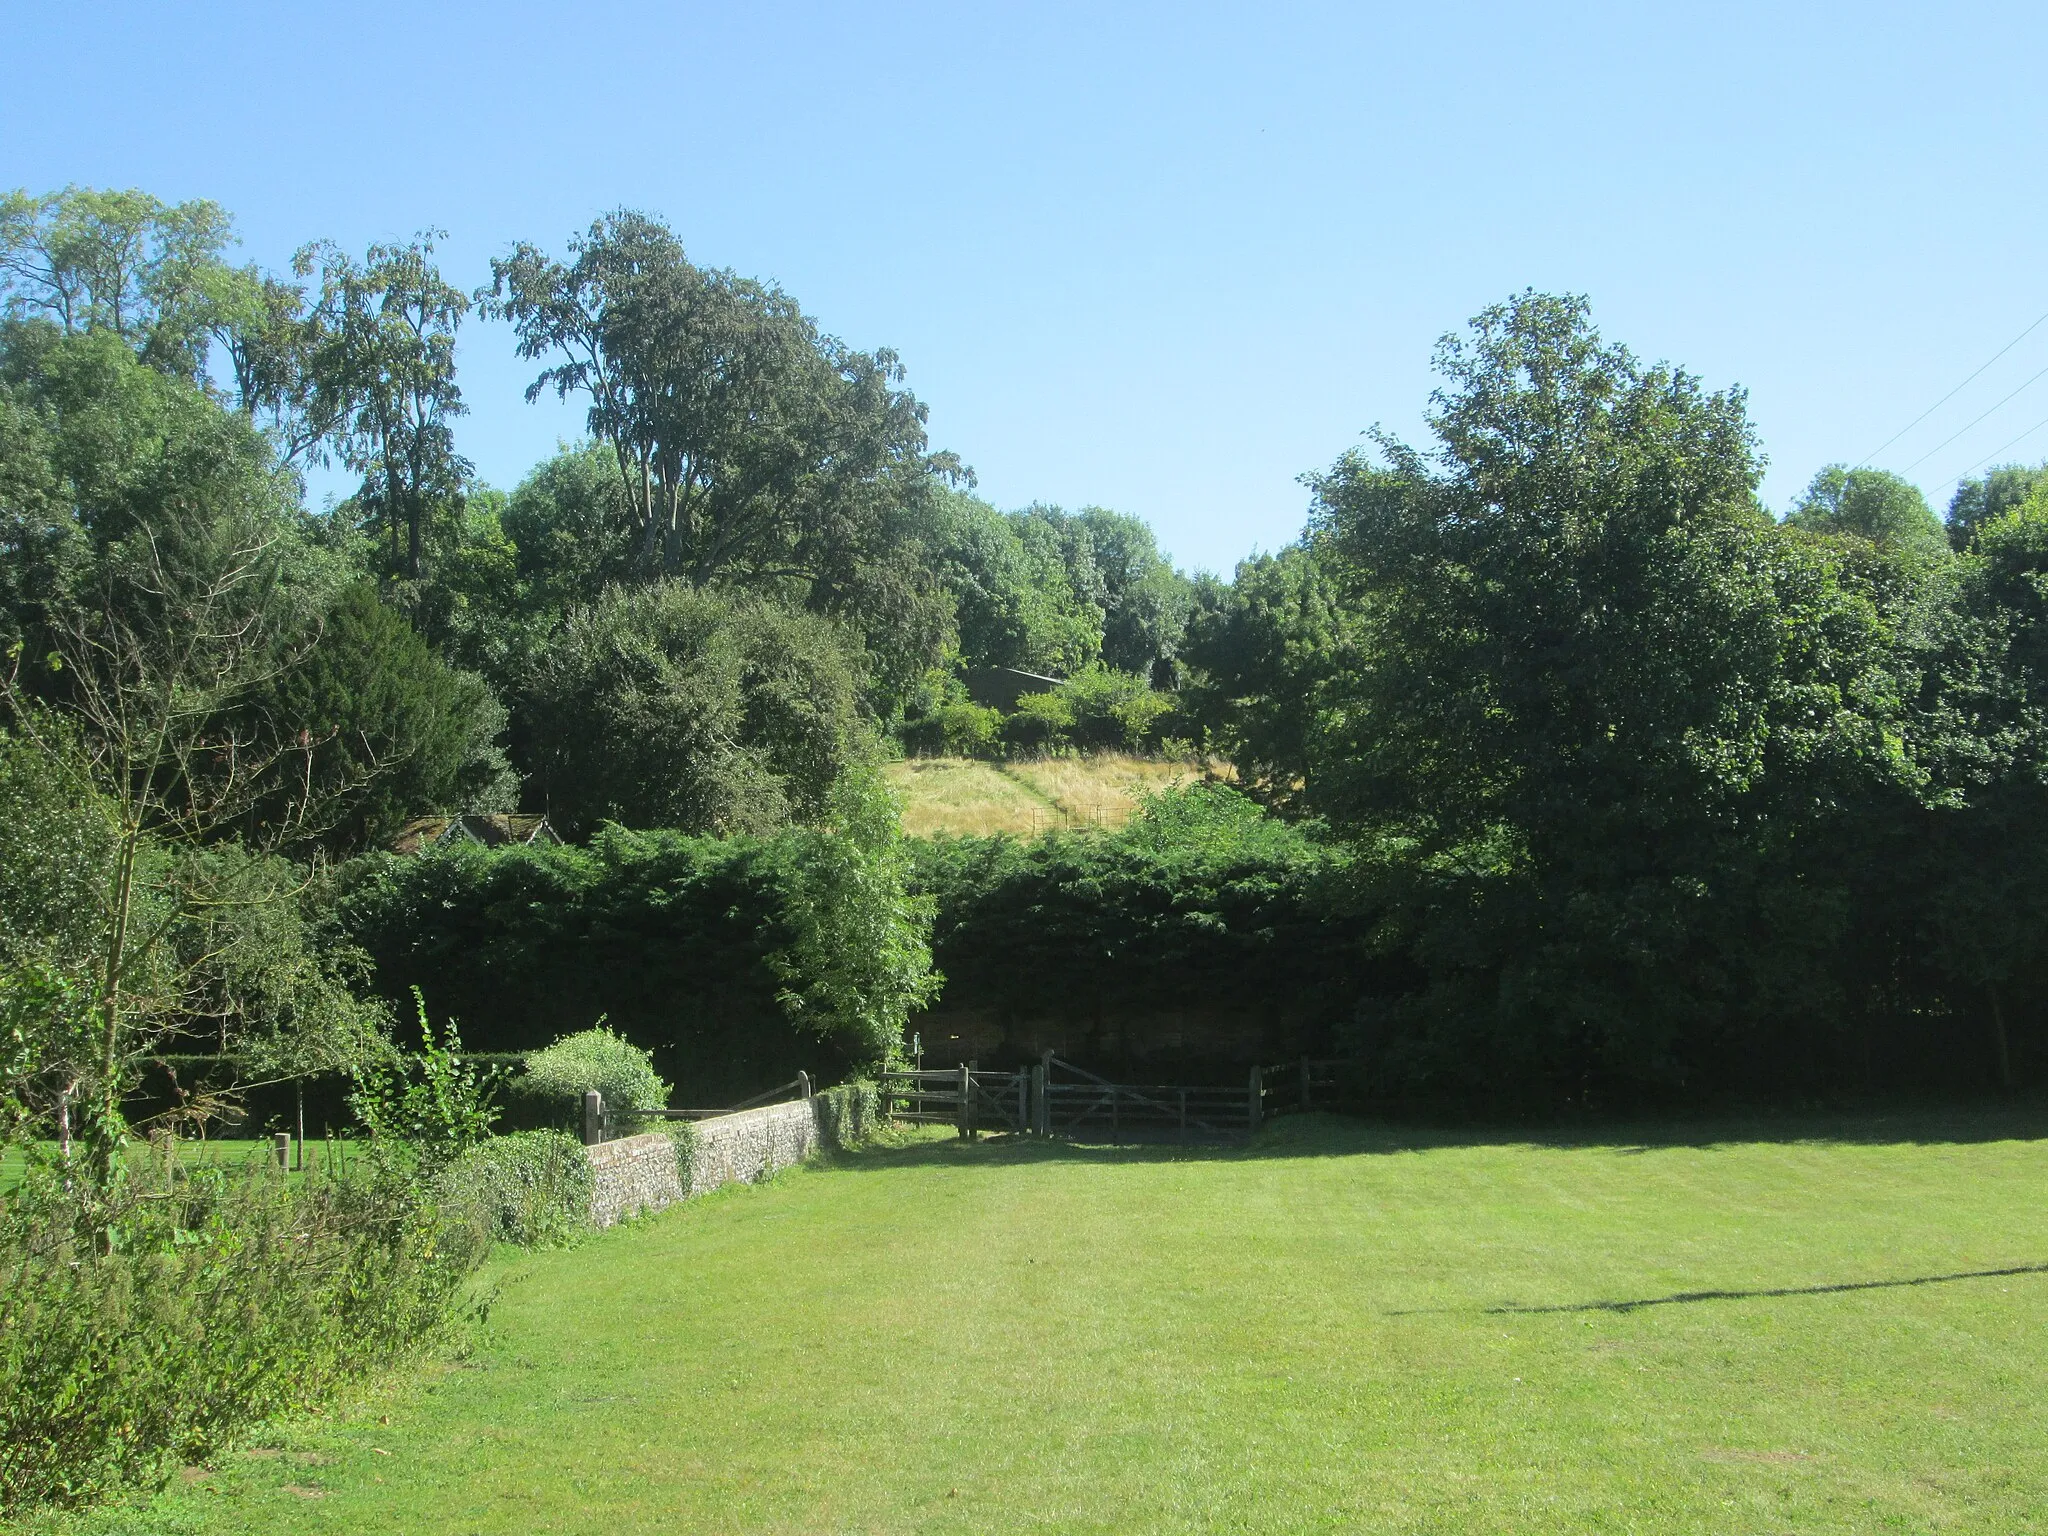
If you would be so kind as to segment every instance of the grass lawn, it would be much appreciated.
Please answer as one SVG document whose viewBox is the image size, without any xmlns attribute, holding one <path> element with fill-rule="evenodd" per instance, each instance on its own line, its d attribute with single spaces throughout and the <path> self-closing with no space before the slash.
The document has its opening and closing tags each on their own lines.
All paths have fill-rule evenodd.
<svg viewBox="0 0 2048 1536">
<path fill-rule="evenodd" d="M 1084 756 L 996 763 L 966 758 L 915 758 L 889 764 L 886 775 L 904 799 L 904 830 L 912 836 L 1009 834 L 1026 838 L 1066 826 L 1122 826 L 1146 794 L 1202 777 L 1203 768 L 1107 751 Z"/>
<path fill-rule="evenodd" d="M 219 1139 L 210 1141 L 182 1140 L 178 1143 L 178 1154 L 182 1165 L 188 1168 L 210 1164 L 238 1167 L 254 1157 L 274 1158 L 274 1144 L 268 1139 Z M 25 1162 L 21 1148 L 10 1146 L 0 1150 L 0 1189 L 10 1188 L 19 1180 Z M 310 1139 L 305 1144 L 303 1160 L 307 1169 L 322 1167 L 329 1143 Z M 153 1153 L 146 1143 L 136 1139 L 129 1146 L 130 1165 L 139 1170 L 147 1166 Z M 337 1158 L 349 1155 L 345 1145 L 335 1144 Z M 54 1142 L 47 1147 L 54 1152 Z M 296 1146 L 292 1157 L 298 1157 Z"/>
<path fill-rule="evenodd" d="M 2020 1112 L 1741 1124 L 1534 1141 L 1391 1131 L 1314 1118 L 1280 1123 L 1252 1148 L 1188 1152 L 922 1140 L 725 1193 L 560 1252 L 504 1259 L 486 1338 L 467 1362 L 426 1368 L 191 1476 L 149 1507 L 100 1513 L 91 1530 L 228 1533 L 845 1532 L 2022 1532 L 2048 1527 L 2048 1115 Z"/>
</svg>

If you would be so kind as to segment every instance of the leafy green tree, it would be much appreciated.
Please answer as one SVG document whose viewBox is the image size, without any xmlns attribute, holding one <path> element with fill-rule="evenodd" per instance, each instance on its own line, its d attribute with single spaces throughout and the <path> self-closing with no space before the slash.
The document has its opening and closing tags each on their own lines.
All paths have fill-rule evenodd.
<svg viewBox="0 0 2048 1536">
<path fill-rule="evenodd" d="M 152 368 L 189 380 L 204 376 L 208 344 L 237 311 L 244 274 L 232 272 L 221 258 L 233 239 L 231 219 L 218 205 L 201 199 L 169 206 L 144 192 L 72 188 L 36 197 L 20 190 L 0 197 L 0 299 L 9 318 L 45 318 L 69 335 L 101 330 L 118 337 Z"/>
<path fill-rule="evenodd" d="M 517 330 L 521 357 L 549 361 L 527 394 L 588 395 L 590 433 L 611 449 L 625 506 L 636 576 L 749 588 L 859 625 L 885 684 L 907 686 L 939 655 L 949 633 L 948 614 L 909 530 L 917 511 L 946 480 L 963 475 L 953 456 L 926 452 L 926 408 L 901 386 L 903 371 L 893 352 L 861 352 L 830 338 L 778 287 L 692 264 L 671 230 L 645 215 L 624 210 L 599 219 L 561 262 L 526 244 L 493 265 L 493 285 L 478 299 Z"/>
<path fill-rule="evenodd" d="M 435 235 L 430 231 L 402 245 L 372 245 L 361 264 L 332 245 L 310 247 L 298 257 L 302 271 L 319 271 L 318 341 L 310 367 L 328 403 L 322 413 L 335 415 L 341 460 L 365 478 L 354 503 L 369 529 L 387 546 L 388 574 L 416 583 L 438 525 L 459 514 L 471 465 L 454 450 L 453 421 L 467 410 L 455 379 L 455 336 L 470 307 L 467 296 L 444 281 L 433 261 Z"/>
<path fill-rule="evenodd" d="M 2048 484 L 2048 465 L 2034 466 L 2011 464 L 1993 467 L 1981 477 L 1965 479 L 1956 488 L 1947 513 L 1948 538 L 1958 552 L 1969 550 L 1978 529 L 2022 505 L 2041 485 Z"/>
<path fill-rule="evenodd" d="M 1834 464 L 1820 469 L 1786 520 L 1789 525 L 1826 533 L 1856 535 L 1880 544 L 1933 550 L 1947 546 L 1942 526 L 1917 487 L 1889 471 Z"/>
<path fill-rule="evenodd" d="M 767 830 L 824 815 L 832 784 L 867 748 L 867 731 L 859 713 L 858 646 L 833 622 L 751 597 L 699 591 L 675 582 L 609 592 L 588 608 L 577 610 L 540 660 L 527 695 L 533 779 L 559 826 L 579 835 L 609 820 L 636 827 L 724 833 Z"/>
<path fill-rule="evenodd" d="M 342 594 L 300 659 L 255 690 L 248 707 L 265 730 L 301 747 L 289 774 L 273 774 L 252 809 L 246 831 L 256 841 L 275 840 L 275 828 L 291 828 L 285 846 L 347 854 L 373 846 L 393 834 L 408 817 L 432 811 L 509 809 L 516 797 L 513 776 L 496 739 L 505 728 L 506 712 L 480 677 L 448 667 L 402 617 L 380 602 L 373 587 L 360 583 Z"/>
<path fill-rule="evenodd" d="M 1337 582 L 1321 567 L 1313 543 L 1300 541 L 1271 556 L 1256 556 L 1238 565 L 1233 583 L 1193 609 L 1182 653 L 1191 671 L 1186 707 L 1217 749 L 1231 756 L 1242 782 L 1268 804 L 1293 804 L 1306 784 L 1320 695 L 1325 683 L 1360 664 L 1357 649 L 1358 614 L 1342 600 Z"/>
<path fill-rule="evenodd" d="M 1361 621 L 1364 664 L 1325 683 L 1309 752 L 1311 800 L 1375 858 L 1379 898 L 1432 981 L 1405 1012 L 1405 1072 L 1550 1096 L 1676 1088 L 1739 1057 L 1768 1021 L 1840 1015 L 1831 980 L 1849 894 L 1842 872 L 1815 858 L 1849 806 L 1910 802 L 1917 776 L 1900 749 L 1902 703 L 1886 609 L 1855 552 L 1777 531 L 1755 502 L 1759 462 L 1740 392 L 1710 394 L 1682 370 L 1645 366 L 1592 329 L 1582 300 L 1529 293 L 1489 310 L 1438 348 L 1431 456 L 1383 436 L 1381 464 L 1354 453 L 1315 481 L 1318 533 Z"/>
<path fill-rule="evenodd" d="M 933 968 L 930 940 L 936 909 L 932 897 L 911 891 L 911 855 L 901 828 L 900 804 L 873 764 L 854 764 L 833 782 L 821 824 L 796 835 L 782 883 L 786 902 L 784 921 L 794 936 L 769 962 L 784 984 L 777 998 L 794 1023 L 810 1034 L 849 1042 L 856 1060 L 873 1067 L 901 1051 L 906 1021 L 936 998 L 945 978 Z"/>
<path fill-rule="evenodd" d="M 1102 584 L 1104 617 L 1102 659 L 1109 667 L 1138 675 L 1162 687 L 1176 681 L 1176 661 L 1193 603 L 1193 586 L 1158 549 L 1152 529 L 1140 519 L 1098 507 L 1086 507 L 1073 515 L 1089 535 L 1090 551 Z"/>
</svg>

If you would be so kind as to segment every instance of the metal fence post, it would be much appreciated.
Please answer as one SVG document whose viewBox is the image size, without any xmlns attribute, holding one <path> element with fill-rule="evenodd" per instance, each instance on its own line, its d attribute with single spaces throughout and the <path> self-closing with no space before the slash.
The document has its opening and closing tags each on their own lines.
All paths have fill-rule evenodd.
<svg viewBox="0 0 2048 1536">
<path fill-rule="evenodd" d="M 585 1092 L 583 1096 L 583 1141 L 586 1146 L 599 1144 L 603 1139 L 603 1102 L 601 1093 L 593 1089 Z"/>
<path fill-rule="evenodd" d="M 797 1075 L 797 1080 L 800 1091 L 800 1098 L 806 1101 L 810 1100 L 813 1095 L 811 1081 L 807 1072 L 800 1069 Z"/>
</svg>

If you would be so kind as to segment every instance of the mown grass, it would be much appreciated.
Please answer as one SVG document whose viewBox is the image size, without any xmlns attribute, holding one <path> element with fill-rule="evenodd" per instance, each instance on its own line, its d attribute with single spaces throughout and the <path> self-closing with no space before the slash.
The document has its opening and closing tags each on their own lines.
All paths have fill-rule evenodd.
<svg viewBox="0 0 2048 1536">
<path fill-rule="evenodd" d="M 274 1143 L 268 1139 L 251 1139 L 181 1140 L 176 1147 L 181 1166 L 188 1168 L 212 1165 L 240 1167 L 252 1159 L 275 1157 Z M 11 1188 L 20 1179 L 27 1154 L 17 1145 L 0 1146 L 0 1189 Z M 329 1154 L 342 1159 L 349 1154 L 346 1144 L 308 1140 L 304 1146 L 303 1163 L 306 1169 L 320 1168 Z M 149 1144 L 138 1139 L 129 1144 L 130 1166 L 138 1170 L 148 1168 L 155 1154 Z M 295 1146 L 290 1172 L 296 1174 L 301 1160 Z M 54 1152 L 55 1144 L 47 1144 L 45 1150 Z"/>
<path fill-rule="evenodd" d="M 904 798 L 903 827 L 911 836 L 1007 834 L 1027 838 L 1062 827 L 1089 826 L 1116 827 L 1128 820 L 1145 795 L 1204 776 L 1201 766 L 1114 753 L 997 763 L 965 758 L 913 758 L 889 765 L 887 775 Z"/>
<path fill-rule="evenodd" d="M 2048 1519 L 2048 1201 L 2048 1115 L 2014 1113 L 1712 1127 L 1570 1140 L 1417 1135 L 1313 1118 L 1281 1123 L 1251 1148 L 1187 1152 L 932 1140 L 867 1153 L 667 1213 L 571 1250 L 505 1261 L 486 1339 L 468 1361 L 410 1376 L 334 1419 L 290 1426 L 155 1501 L 95 1517 L 93 1531 L 229 1533 L 836 1532 L 2020 1532 Z"/>
</svg>

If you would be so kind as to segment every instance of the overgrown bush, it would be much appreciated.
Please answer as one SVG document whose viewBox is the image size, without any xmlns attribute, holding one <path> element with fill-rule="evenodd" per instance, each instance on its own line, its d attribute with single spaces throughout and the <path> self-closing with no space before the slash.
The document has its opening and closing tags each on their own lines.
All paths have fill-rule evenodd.
<svg viewBox="0 0 2048 1536">
<path fill-rule="evenodd" d="M 607 1109 L 630 1118 L 635 1111 L 658 1110 L 667 1106 L 669 1089 L 655 1071 L 650 1054 L 602 1025 L 565 1036 L 527 1058 L 513 1089 L 522 1096 L 539 1102 L 558 1115 L 573 1117 L 579 1114 L 584 1093 L 592 1089 L 600 1093 Z"/>
<path fill-rule="evenodd" d="M 160 1480 L 175 1462 L 204 1460 L 257 1420 L 313 1401 L 331 1384 L 442 1336 L 460 1284 L 480 1251 L 384 1164 L 364 1158 L 348 1173 L 319 1172 L 292 1182 L 266 1161 L 235 1172 L 207 1169 L 180 1175 L 162 1164 L 139 1175 L 105 1250 L 81 1237 L 80 1203 L 53 1166 L 38 1166 L 0 1202 L 0 1513 L 46 1504 L 80 1505 L 129 1486 Z"/>
<path fill-rule="evenodd" d="M 978 705 L 964 698 L 940 704 L 933 712 L 905 721 L 897 733 L 906 750 L 918 755 L 990 756 L 1001 742 L 1004 720 L 1000 710 Z"/>
<path fill-rule="evenodd" d="M 543 1130 L 490 1138 L 474 1146 L 443 1171 L 434 1187 L 446 1221 L 465 1225 L 483 1241 L 506 1241 L 526 1246 L 551 1246 L 567 1241 L 588 1227 L 594 1179 L 589 1159 L 579 1141 L 564 1132 Z"/>
<path fill-rule="evenodd" d="M 1068 743 L 1074 722 L 1072 703 L 1061 693 L 1049 691 L 1025 694 L 1019 699 L 1015 711 L 1003 721 L 1003 737 L 1011 747 L 1025 751 L 1044 751 Z"/>
<path fill-rule="evenodd" d="M 1145 678 L 1098 664 L 1061 683 L 1057 696 L 1066 700 L 1072 719 L 1066 734 L 1073 744 L 1085 749 L 1140 750 L 1157 747 L 1162 731 L 1171 728 L 1176 706 L 1172 696 L 1154 690 Z"/>
</svg>

